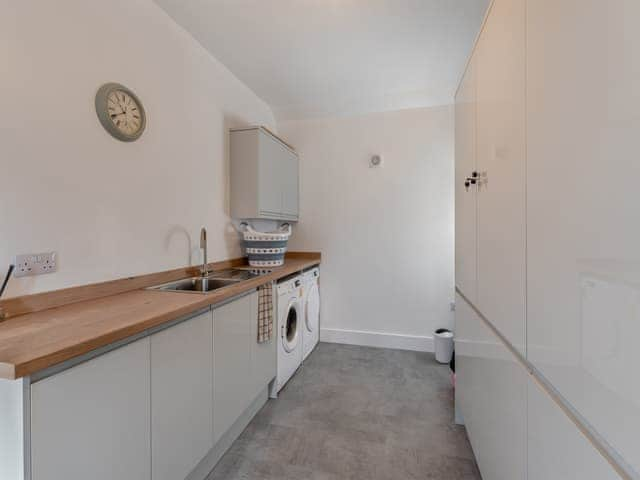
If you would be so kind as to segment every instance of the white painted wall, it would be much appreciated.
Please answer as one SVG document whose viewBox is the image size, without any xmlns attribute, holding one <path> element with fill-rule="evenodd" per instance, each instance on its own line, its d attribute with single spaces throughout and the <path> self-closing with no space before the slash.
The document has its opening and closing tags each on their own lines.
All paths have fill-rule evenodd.
<svg viewBox="0 0 640 480">
<path fill-rule="evenodd" d="M 271 109 L 150 0 L 114 0 L 109 2 L 80 0 L 57 2 L 31 0 L 20 2 L 5 2 L 0 8 L 0 56 L 2 63 L 0 95 L 0 274 L 16 254 L 56 250 L 59 254 L 59 273 L 10 282 L 9 296 L 178 267 L 199 261 L 198 244 L 200 226 L 208 226 L 210 260 L 240 255 L 240 245 L 228 218 L 228 127 L 250 124 L 275 124 Z M 94 108 L 94 95 L 100 84 L 115 80 L 133 89 L 143 102 L 148 114 L 148 128 L 139 141 L 128 145 L 112 139 L 99 124 Z"/>
<path fill-rule="evenodd" d="M 292 250 L 322 250 L 321 295 L 322 338 L 333 341 L 424 350 L 432 349 L 431 335 L 436 327 L 452 327 L 453 316 L 448 303 L 453 301 L 454 237 L 454 140 L 453 107 L 447 106 L 348 117 L 279 123 L 279 133 L 300 152 L 301 187 L 300 208 L 301 219 L 291 240 Z M 368 167 L 371 154 L 381 154 L 384 158 L 383 166 L 374 170 Z"/>
</svg>

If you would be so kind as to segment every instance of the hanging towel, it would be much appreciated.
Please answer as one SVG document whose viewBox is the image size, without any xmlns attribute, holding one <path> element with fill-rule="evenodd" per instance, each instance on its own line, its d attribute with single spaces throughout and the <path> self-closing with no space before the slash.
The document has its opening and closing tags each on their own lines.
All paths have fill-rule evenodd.
<svg viewBox="0 0 640 480">
<path fill-rule="evenodd" d="M 264 343 L 271 340 L 273 331 L 273 300 L 272 283 L 269 283 L 259 287 L 258 325 L 258 334 L 257 343 Z"/>
</svg>

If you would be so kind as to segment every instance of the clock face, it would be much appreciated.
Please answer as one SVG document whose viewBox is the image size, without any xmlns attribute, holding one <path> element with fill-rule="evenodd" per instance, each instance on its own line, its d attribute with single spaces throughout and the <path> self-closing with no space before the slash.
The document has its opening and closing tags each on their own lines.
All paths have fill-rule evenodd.
<svg viewBox="0 0 640 480">
<path fill-rule="evenodd" d="M 95 101 L 97 115 L 104 128 L 116 139 L 127 142 L 136 140 L 143 133 L 146 123 L 145 111 L 138 97 L 131 91 L 122 85 L 114 83 L 109 83 L 102 86 L 98 91 Z"/>
<path fill-rule="evenodd" d="M 110 119 L 116 128 L 125 135 L 132 136 L 137 133 L 142 125 L 142 119 L 139 106 L 135 100 L 125 91 L 119 90 L 114 90 L 107 96 L 107 107 Z"/>
</svg>

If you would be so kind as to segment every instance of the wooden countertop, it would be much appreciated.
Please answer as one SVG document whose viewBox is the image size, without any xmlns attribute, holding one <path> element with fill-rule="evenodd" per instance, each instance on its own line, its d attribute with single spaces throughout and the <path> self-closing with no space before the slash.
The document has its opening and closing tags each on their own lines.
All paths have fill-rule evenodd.
<svg viewBox="0 0 640 480">
<path fill-rule="evenodd" d="M 220 302 L 269 282 L 321 263 L 319 254 L 294 253 L 286 258 L 285 265 L 276 269 L 271 273 L 247 280 L 223 289 L 204 294 L 196 294 L 138 289 L 16 316 L 0 324 L 0 378 L 15 379 L 26 376 L 145 331 Z"/>
</svg>

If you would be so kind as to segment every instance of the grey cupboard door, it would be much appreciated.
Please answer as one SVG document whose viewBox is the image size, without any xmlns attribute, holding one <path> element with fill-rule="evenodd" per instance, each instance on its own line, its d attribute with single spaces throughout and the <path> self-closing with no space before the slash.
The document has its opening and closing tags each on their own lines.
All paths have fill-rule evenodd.
<svg viewBox="0 0 640 480">
<path fill-rule="evenodd" d="M 252 395 L 251 344 L 256 341 L 252 336 L 251 321 L 257 321 L 253 314 L 256 303 L 255 294 L 250 294 L 213 310 L 214 335 L 213 358 L 214 371 L 213 376 L 214 389 L 213 400 L 214 442 L 218 441 L 221 437 L 233 424 L 250 404 L 253 399 Z"/>
<path fill-rule="evenodd" d="M 213 327 L 211 310 L 154 335 L 151 338 L 151 380 L 152 480 L 172 480 L 185 478 L 213 446 L 213 413 L 211 408 L 213 400 Z"/>
<path fill-rule="evenodd" d="M 479 172 L 477 232 L 478 244 L 477 283 L 477 304 L 482 312 L 519 352 L 525 354 L 525 300 L 526 276 L 525 257 L 526 247 L 525 200 L 525 0 L 495 0 L 477 45 L 474 56 L 477 78 L 477 165 Z"/>
<path fill-rule="evenodd" d="M 31 386 L 31 430 L 32 480 L 147 480 L 151 479 L 150 426 L 150 338 L 145 338 L 35 383 Z"/>
<path fill-rule="evenodd" d="M 457 93 L 455 104 L 455 218 L 455 277 L 456 285 L 464 295 L 473 302 L 477 302 L 476 293 L 476 258 L 477 226 L 476 220 L 477 212 L 477 184 L 465 186 L 467 179 L 472 177 L 473 172 L 477 170 L 476 163 L 476 84 L 475 61 L 472 57 L 466 71 Z"/>
<path fill-rule="evenodd" d="M 282 192 L 283 196 L 282 205 L 282 214 L 288 218 L 294 219 L 298 217 L 299 211 L 299 161 L 298 157 L 295 153 L 283 148 L 282 154 L 283 154 Z"/>
<path fill-rule="evenodd" d="M 258 191 L 259 213 L 269 215 L 281 216 L 283 208 L 283 187 L 287 173 L 287 161 L 284 155 L 285 149 L 279 142 L 260 130 L 258 134 L 259 135 L 258 186 Z"/>
<path fill-rule="evenodd" d="M 257 321 L 251 320 L 251 337 L 252 341 L 251 346 L 252 357 L 251 358 L 252 380 L 252 399 L 256 397 L 268 384 L 276 375 L 276 343 L 277 329 L 274 322 L 273 337 L 269 341 L 262 343 L 257 343 L 258 329 Z M 258 311 L 259 294 L 257 293 L 252 296 L 252 318 L 257 319 Z M 276 323 L 275 310 L 274 312 L 274 321 Z"/>
</svg>

